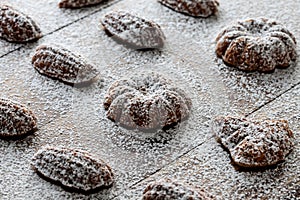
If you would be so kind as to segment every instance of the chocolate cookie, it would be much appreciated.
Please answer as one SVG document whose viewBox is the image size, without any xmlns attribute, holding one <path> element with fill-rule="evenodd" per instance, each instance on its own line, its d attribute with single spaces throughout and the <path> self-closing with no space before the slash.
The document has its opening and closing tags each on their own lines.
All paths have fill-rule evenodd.
<svg viewBox="0 0 300 200">
<path fill-rule="evenodd" d="M 221 143 L 229 152 L 234 162 L 238 165 L 244 167 L 264 167 L 273 165 L 284 160 L 294 146 L 294 137 L 292 132 L 289 128 L 287 120 L 274 120 L 254 121 L 243 118 L 227 116 L 219 116 L 213 122 L 213 131 L 216 137 L 217 141 Z"/>
<path fill-rule="evenodd" d="M 108 110 L 107 117 L 121 125 L 130 128 L 147 130 L 158 129 L 175 124 L 187 118 L 191 109 L 191 100 L 182 90 L 174 86 L 171 81 L 156 73 L 150 73 L 148 74 L 142 74 L 126 78 L 115 81 L 110 87 L 105 98 L 104 107 Z"/>
<path fill-rule="evenodd" d="M 290 66 L 296 59 L 296 39 L 290 31 L 281 24 L 273 20 L 262 18 L 250 19 L 244 21 L 240 21 L 224 29 L 217 37 L 216 53 L 218 57 L 221 57 L 226 64 L 233 66 L 244 71 L 272 72 L 276 68 L 285 68 Z"/>
</svg>

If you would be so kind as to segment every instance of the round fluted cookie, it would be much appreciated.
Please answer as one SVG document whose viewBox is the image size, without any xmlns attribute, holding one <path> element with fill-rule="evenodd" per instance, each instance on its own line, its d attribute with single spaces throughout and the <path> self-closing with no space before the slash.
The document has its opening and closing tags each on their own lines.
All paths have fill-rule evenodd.
<svg viewBox="0 0 300 200">
<path fill-rule="evenodd" d="M 113 82 L 107 92 L 104 102 L 104 107 L 108 110 L 107 117 L 121 125 L 131 129 L 154 130 L 173 125 L 187 118 L 191 109 L 191 99 L 186 95 L 184 91 L 174 86 L 171 80 L 167 79 L 160 75 L 153 72 L 152 73 L 138 74 L 128 78 L 127 77 Z"/>
<path fill-rule="evenodd" d="M 248 19 L 243 21 L 239 21 L 223 29 L 217 37 L 216 53 L 218 57 L 221 57 L 226 64 L 233 66 L 241 70 L 246 71 L 272 72 L 276 68 L 287 68 L 295 61 L 297 56 L 296 51 L 296 40 L 292 33 L 282 24 L 274 20 L 263 18 L 259 18 L 255 19 Z"/>
</svg>

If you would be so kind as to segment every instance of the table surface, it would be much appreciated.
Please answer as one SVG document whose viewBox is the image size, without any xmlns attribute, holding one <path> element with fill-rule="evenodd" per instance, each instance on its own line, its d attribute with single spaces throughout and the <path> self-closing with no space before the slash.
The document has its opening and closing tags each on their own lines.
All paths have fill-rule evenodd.
<svg viewBox="0 0 300 200">
<path fill-rule="evenodd" d="M 0 86 L 1 96 L 21 102 L 31 108 L 38 117 L 38 131 L 20 140 L 0 140 L 0 199 L 141 199 L 142 193 L 147 183 L 164 178 L 169 178 L 203 190 L 219 199 L 300 199 L 300 94 L 300 61 L 294 66 L 267 74 L 257 73 L 245 73 L 224 65 L 215 55 L 215 38 L 219 31 L 233 21 L 253 17 L 262 17 L 273 18 L 283 23 L 295 36 L 298 41 L 297 48 L 299 56 L 300 30 L 300 0 L 230 1 L 220 0 L 219 15 L 206 18 L 195 18 L 175 12 L 163 6 L 154 0 L 116 0 L 108 1 L 96 6 L 74 10 L 57 8 L 57 0 L 3 0 L 14 7 L 31 16 L 40 26 L 44 35 L 39 41 L 28 44 L 15 44 L 0 40 Z M 188 120 L 171 130 L 145 133 L 134 130 L 127 130 L 118 126 L 106 118 L 103 102 L 104 96 L 110 84 L 119 78 L 143 71 L 154 71 L 175 80 L 178 87 L 185 89 L 193 102 L 192 112 Z M 296 139 L 294 150 L 289 154 L 285 161 L 271 168 L 253 171 L 239 170 L 232 165 L 229 155 L 215 140 L 210 127 L 211 119 L 219 115 L 240 115 L 248 118 L 261 119 L 287 119 Z M 44 145 L 67 147 L 85 150 L 109 163 L 114 171 L 117 180 L 112 187 L 89 195 L 66 191 L 62 188 L 40 178 L 31 168 L 30 161 L 34 153 Z M 33 69 L 31 62 L 31 58 L 37 45 L 48 43 L 59 44 L 83 56 L 100 71 L 100 79 L 89 87 L 81 88 L 74 88 L 58 81 L 42 76 Z M 98 22 L 104 15 L 113 10 L 126 10 L 155 21 L 162 27 L 167 39 L 163 49 L 150 51 L 138 51 L 127 48 L 117 43 L 105 34 Z"/>
</svg>

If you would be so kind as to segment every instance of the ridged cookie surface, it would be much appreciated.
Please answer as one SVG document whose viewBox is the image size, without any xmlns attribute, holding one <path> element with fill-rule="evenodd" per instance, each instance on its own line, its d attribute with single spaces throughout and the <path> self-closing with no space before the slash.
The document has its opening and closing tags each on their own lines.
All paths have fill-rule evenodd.
<svg viewBox="0 0 300 200">
<path fill-rule="evenodd" d="M 120 43 L 131 48 L 138 49 L 147 49 L 160 48 L 164 46 L 165 36 L 161 29 L 159 25 L 152 21 L 146 20 L 142 18 L 127 12 L 123 11 L 116 11 L 108 14 L 100 21 L 105 30 L 108 34 L 110 36 L 115 40 Z"/>
<path fill-rule="evenodd" d="M 31 110 L 29 109 L 17 102 L 6 99 L 0 98 L 0 137 L 12 137 L 21 136 L 26 134 L 37 129 L 37 119 Z"/>
<path fill-rule="evenodd" d="M 100 159 L 97 159 L 87 152 L 79 150 L 64 148 L 60 148 L 47 146 L 42 148 L 33 156 L 32 161 L 32 165 L 35 170 L 41 175 L 47 179 L 66 187 L 70 189 L 74 189 L 78 191 L 86 192 L 94 190 L 103 187 L 107 187 L 112 185 L 114 181 L 114 176 L 110 166 Z"/>
<path fill-rule="evenodd" d="M 224 62 L 230 66 L 232 66 L 244 71 L 250 72 L 254 71 L 265 72 L 271 72 L 275 70 L 275 68 L 287 68 L 296 61 L 297 57 L 296 40 L 293 34 L 282 24 L 272 19 L 260 18 L 252 18 L 254 19 L 241 20 L 227 27 L 220 32 L 216 39 L 217 43 L 216 48 L 216 53 L 218 57 L 222 58 Z"/>
<path fill-rule="evenodd" d="M 294 146 L 294 137 L 292 132 L 289 128 L 287 120 L 267 120 L 261 121 L 257 120 L 255 121 L 237 117 L 225 116 L 220 116 L 215 119 L 213 123 L 213 130 L 218 142 L 219 142 L 227 149 L 228 149 L 233 160 L 236 164 L 245 167 L 264 167 L 273 165 L 284 160 Z"/>
<path fill-rule="evenodd" d="M 217 13 L 218 11 L 219 2 L 216 0 L 158 0 L 160 3 L 178 12 L 179 12 L 196 17 L 208 17 Z"/>
<path fill-rule="evenodd" d="M 93 82 L 93 80 L 98 76 L 98 72 L 93 66 L 89 64 L 79 55 L 77 55 L 66 49 L 55 45 L 40 45 L 36 50 L 35 54 L 32 58 L 32 63 L 34 67 L 39 73 L 55 79 L 57 79 L 68 84 L 78 86 L 87 85 Z"/>
<path fill-rule="evenodd" d="M 165 179 L 156 182 L 150 183 L 146 188 L 143 193 L 143 195 L 142 200 L 211 200 L 214 198 L 210 195 L 209 195 L 202 191 L 199 191 L 190 187 L 184 185 L 180 183 L 173 181 L 169 179 Z"/>
<path fill-rule="evenodd" d="M 184 91 L 176 87 L 172 81 L 156 73 L 153 72 L 147 73 L 136 74 L 131 77 L 120 79 L 111 84 L 105 97 L 104 103 L 104 107 L 108 110 L 107 115 L 108 118 L 121 125 L 131 129 L 138 129 L 146 131 L 153 131 L 176 124 L 186 119 L 190 115 L 192 103 L 191 100 Z"/>
<path fill-rule="evenodd" d="M 41 31 L 39 27 L 32 18 L 8 5 L 0 5 L 0 38 L 2 38 L 10 42 L 22 43 L 36 40 L 42 37 L 42 35 Z"/>
<path fill-rule="evenodd" d="M 61 0 L 58 5 L 61 8 L 79 8 L 89 6 L 95 5 L 100 3 L 104 1 L 105 0 Z"/>
</svg>

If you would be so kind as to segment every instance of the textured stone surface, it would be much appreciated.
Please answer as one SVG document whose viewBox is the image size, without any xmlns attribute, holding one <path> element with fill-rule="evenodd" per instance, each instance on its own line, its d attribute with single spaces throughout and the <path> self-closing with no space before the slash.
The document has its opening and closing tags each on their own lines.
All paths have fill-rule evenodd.
<svg viewBox="0 0 300 200">
<path fill-rule="evenodd" d="M 276 70 L 271 74 L 245 73 L 226 66 L 215 55 L 215 39 L 220 30 L 233 20 L 264 16 L 283 22 L 296 38 L 300 39 L 299 6 L 297 0 L 277 1 L 267 0 L 262 2 L 239 0 L 232 2 L 220 0 L 219 14 L 206 19 L 190 17 L 173 11 L 155 1 L 140 1 L 132 0 L 112 1 L 112 5 L 101 10 L 103 4 L 88 8 L 72 10 L 57 8 L 57 1 L 21 1 L 13 0 L 9 2 L 27 13 L 33 13 L 32 17 L 40 24 L 43 32 L 48 34 L 35 43 L 29 44 L 12 53 L 6 53 L 21 46 L 0 41 L 1 53 L 0 82 L 1 95 L 23 103 L 32 109 L 39 119 L 40 130 L 19 141 L 0 140 L 0 199 L 137 199 L 141 199 L 143 190 L 150 181 L 165 178 L 175 178 L 182 182 L 211 193 L 219 199 L 251 198 L 296 199 L 299 195 L 299 139 L 295 143 L 295 147 L 284 162 L 274 168 L 263 171 L 239 172 L 230 163 L 230 158 L 213 138 L 209 125 L 212 118 L 217 115 L 237 115 L 267 118 L 283 118 L 288 120 L 296 138 L 299 138 L 299 83 L 300 74 L 299 65 L 282 70 Z M 168 132 L 161 131 L 151 134 L 127 130 L 117 126 L 106 118 L 103 103 L 105 94 L 110 84 L 121 77 L 145 71 L 156 71 L 172 79 L 178 80 L 176 84 L 185 90 L 191 98 L 193 105 L 189 119 Z M 85 150 L 98 156 L 109 163 L 114 170 L 116 181 L 113 187 L 88 196 L 68 192 L 57 186 L 42 180 L 30 169 L 30 161 L 37 149 L 45 145 L 60 146 Z M 37 46 L 44 43 L 57 43 L 85 57 L 101 74 L 100 80 L 86 88 L 74 88 L 38 74 L 31 65 L 31 59 Z M 118 44 L 108 37 L 99 27 L 99 21 L 107 13 L 114 10 L 128 10 L 159 23 L 166 36 L 165 46 L 161 50 L 145 51 L 135 51 Z M 297 47 L 299 53 L 299 43 Z"/>
<path fill-rule="evenodd" d="M 31 17 L 40 27 L 43 35 L 47 35 L 52 33 L 58 30 L 75 22 L 76 21 L 102 9 L 112 4 L 120 0 L 112 0 L 101 3 L 98 5 L 91 7 L 73 10 L 65 9 L 60 9 L 57 4 L 58 4 L 58 0 L 41 0 L 37 1 L 33 0 L 22 1 L 16 0 L 2 0 L 1 3 L 9 5 L 20 11 L 25 13 Z M 3 40 L 0 40 L 0 57 L 1 57 L 14 50 L 20 48 L 23 44 L 13 44 Z"/>
<path fill-rule="evenodd" d="M 231 163 L 229 155 L 225 153 L 223 148 L 216 142 L 213 137 L 201 145 L 181 158 L 175 161 L 152 176 L 151 176 L 140 183 L 133 186 L 129 192 L 125 191 L 121 196 L 127 199 L 136 199 L 141 195 L 141 191 L 151 182 L 163 178 L 175 179 L 179 181 L 184 182 L 203 190 L 217 197 L 217 199 L 271 199 L 298 199 L 300 196 L 299 178 L 300 164 L 300 149 L 299 140 L 297 140 L 294 150 L 288 156 L 286 161 L 274 167 L 261 170 L 244 170 L 234 167 Z M 250 118 L 275 119 L 284 118 L 290 122 L 291 128 L 295 134 L 295 138 L 298 138 L 300 134 L 299 116 L 300 105 L 299 103 L 300 99 L 299 95 L 300 89 L 298 85 L 297 87 L 283 95 L 276 100 L 250 116 Z M 211 130 L 206 133 L 212 135 Z"/>
</svg>

